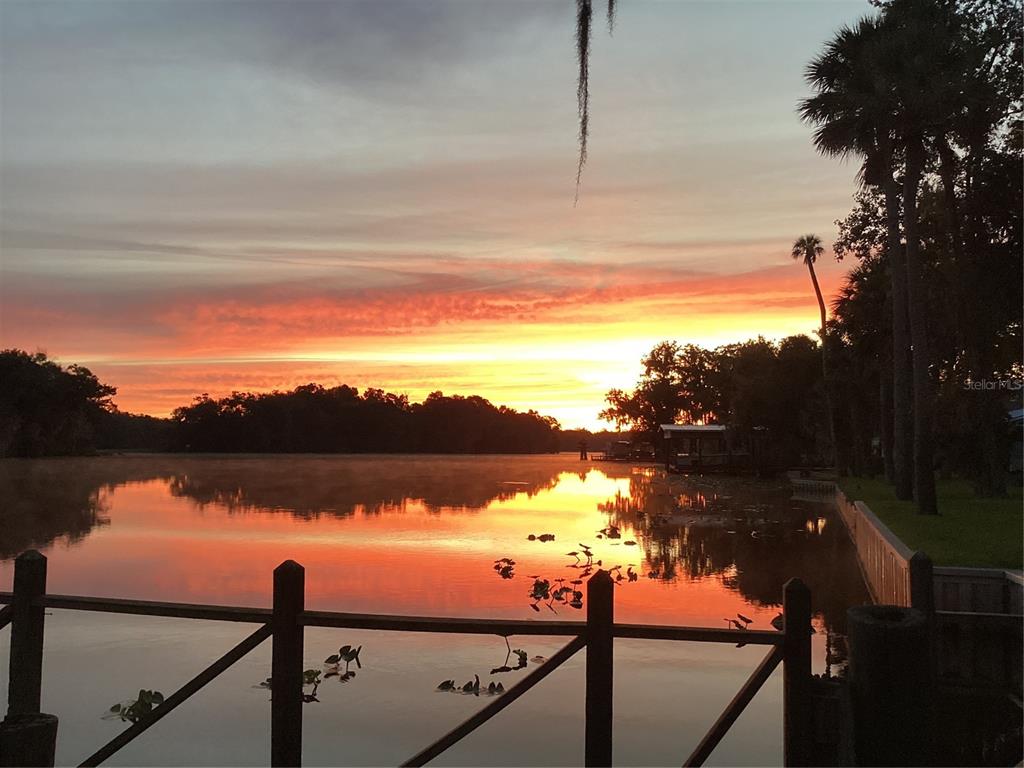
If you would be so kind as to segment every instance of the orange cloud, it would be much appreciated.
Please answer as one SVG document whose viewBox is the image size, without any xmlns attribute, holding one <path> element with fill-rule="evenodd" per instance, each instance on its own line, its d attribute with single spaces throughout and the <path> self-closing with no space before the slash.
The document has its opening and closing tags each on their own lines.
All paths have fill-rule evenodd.
<svg viewBox="0 0 1024 768">
<path fill-rule="evenodd" d="M 813 330 L 817 310 L 805 270 L 794 264 L 734 274 L 697 273 L 662 261 L 627 264 L 579 263 L 539 259 L 517 263 L 513 274 L 500 265 L 456 260 L 395 269 L 369 287 L 303 279 L 267 285 L 166 288 L 108 294 L 24 280 L 4 308 L 3 344 L 35 348 L 35 339 L 46 339 L 48 351 L 61 359 L 85 363 L 119 389 L 118 404 L 124 410 L 165 414 L 203 391 L 217 396 L 236 390 L 262 391 L 311 382 L 381 387 L 420 398 L 434 390 L 480 394 L 502 404 L 550 413 L 568 426 L 594 426 L 607 389 L 632 385 L 641 355 L 660 339 L 669 338 L 712 345 L 763 334 L 772 337 Z M 826 287 L 835 278 L 825 269 Z"/>
</svg>

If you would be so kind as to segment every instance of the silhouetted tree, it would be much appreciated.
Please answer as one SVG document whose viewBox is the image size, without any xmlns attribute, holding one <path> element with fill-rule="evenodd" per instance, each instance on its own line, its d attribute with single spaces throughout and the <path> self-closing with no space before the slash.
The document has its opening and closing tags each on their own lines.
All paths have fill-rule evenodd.
<svg viewBox="0 0 1024 768">
<path fill-rule="evenodd" d="M 661 342 L 642 360 L 644 370 L 636 387 L 629 393 L 616 389 L 606 395 L 608 406 L 601 414 L 602 419 L 633 429 L 656 444 L 659 424 L 682 421 L 726 424 L 744 430 L 767 426 L 770 432 L 772 449 L 781 462 L 817 461 L 823 452 L 821 432 L 827 430 L 819 347 L 813 340 L 804 336 L 793 336 L 776 343 L 761 338 L 708 350 L 693 345 L 681 346 L 674 342 Z"/>
<path fill-rule="evenodd" d="M 407 397 L 369 388 L 361 396 L 356 389 L 343 385 L 331 389 L 308 383 L 288 392 L 238 393 L 216 400 L 202 394 L 190 405 L 174 410 L 176 448 L 189 451 L 393 453 L 533 453 L 558 451 L 558 421 L 533 411 L 521 412 L 502 406 L 498 408 L 482 397 L 446 396 L 439 392 L 432 393 L 421 403 L 410 403 Z"/>
<path fill-rule="evenodd" d="M 846 462 L 840 458 L 845 453 L 840 450 L 835 423 L 836 419 L 830 391 L 832 386 L 829 374 L 829 345 L 826 307 L 815 271 L 814 265 L 819 257 L 823 255 L 824 251 L 820 238 L 812 233 L 799 238 L 794 242 L 791 253 L 793 258 L 803 262 L 808 269 L 819 308 L 820 315 L 821 361 L 832 451 L 833 460 L 842 475 L 847 471 Z"/>
<path fill-rule="evenodd" d="M 116 392 L 115 388 L 101 383 L 87 368 L 76 365 L 62 366 L 48 359 L 44 353 L 30 354 L 19 349 L 0 350 L 0 456 L 36 456 L 65 455 L 89 452 L 95 448 L 95 432 L 102 415 L 114 408 L 110 399 Z"/>
</svg>

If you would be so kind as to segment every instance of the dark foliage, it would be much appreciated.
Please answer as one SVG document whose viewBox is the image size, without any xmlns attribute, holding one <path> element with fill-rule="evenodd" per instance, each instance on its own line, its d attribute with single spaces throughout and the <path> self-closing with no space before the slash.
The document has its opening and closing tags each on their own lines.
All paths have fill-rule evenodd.
<svg viewBox="0 0 1024 768">
<path fill-rule="evenodd" d="M 170 449 L 173 443 L 174 424 L 168 419 L 139 414 L 126 413 L 116 410 L 111 410 L 101 413 L 96 425 L 95 445 L 99 450 L 130 451 L 165 451 Z"/>
<path fill-rule="evenodd" d="M 117 392 L 114 388 L 103 384 L 86 368 L 75 365 L 65 367 L 47 359 L 44 353 L 30 354 L 20 350 L 8 349 L 0 352 L 0 457 L 16 456 L 28 457 L 79 454 L 94 450 L 97 424 L 113 408 L 110 398 Z"/>
<path fill-rule="evenodd" d="M 843 370 L 828 387 L 845 400 L 839 409 L 849 417 L 853 439 L 863 447 L 878 423 L 886 470 L 900 499 L 914 498 L 921 513 L 936 514 L 934 469 L 959 471 L 973 480 L 979 495 L 1003 494 L 1008 461 L 1007 409 L 1019 406 L 1021 359 L 1021 146 L 1024 28 L 1020 0 L 873 0 L 878 12 L 838 31 L 808 66 L 806 77 L 816 94 L 800 103 L 800 115 L 815 128 L 814 143 L 824 155 L 859 158 L 863 188 L 853 212 L 841 224 L 836 256 L 855 256 L 867 265 L 845 288 L 835 316 L 843 348 L 834 351 Z M 863 381 L 877 396 L 875 404 L 851 381 Z"/>
<path fill-rule="evenodd" d="M 361 396 L 356 389 L 343 385 L 329 389 L 312 383 L 289 391 L 260 394 L 238 393 L 216 400 L 204 395 L 174 412 L 173 449 L 206 452 L 332 452 L 355 453 L 398 452 L 421 453 L 533 453 L 557 451 L 558 422 L 533 411 L 521 412 L 503 406 L 497 407 L 481 397 L 446 396 L 439 392 L 432 393 L 421 403 L 410 403 L 407 397 L 369 388 Z"/>
<path fill-rule="evenodd" d="M 827 417 L 823 394 L 820 350 L 813 340 L 804 336 L 793 336 L 776 343 L 760 338 L 709 350 L 695 345 L 680 346 L 674 342 L 661 342 L 643 360 L 644 373 L 632 393 L 612 389 L 607 395 L 608 407 L 601 416 L 619 425 L 633 428 L 654 444 L 658 445 L 658 425 L 666 423 L 720 423 L 746 431 L 758 426 L 768 428 L 775 457 L 782 463 L 818 462 L 827 449 Z"/>
</svg>

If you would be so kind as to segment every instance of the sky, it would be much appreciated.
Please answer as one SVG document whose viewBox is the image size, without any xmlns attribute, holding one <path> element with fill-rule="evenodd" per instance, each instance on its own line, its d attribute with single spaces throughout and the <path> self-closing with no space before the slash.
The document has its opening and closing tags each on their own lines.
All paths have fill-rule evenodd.
<svg viewBox="0 0 1024 768">
<path fill-rule="evenodd" d="M 308 382 L 382 388 L 420 399 L 433 392 L 482 395 L 496 403 L 555 416 L 565 427 L 596 427 L 607 389 L 634 385 L 642 355 L 662 339 L 712 346 L 762 335 L 814 334 L 819 313 L 806 269 L 789 256 L 794 238 L 813 231 L 829 246 L 852 203 L 857 165 L 817 156 L 795 105 L 809 93 L 802 70 L 838 27 L 872 11 L 867 2 L 619 2 L 613 34 L 596 14 L 591 59 L 591 133 L 578 204 L 574 205 L 577 141 L 575 13 L 572 0 L 379 0 L 333 2 L 0 0 L 0 347 L 43 351 L 63 363 L 83 363 L 116 389 L 120 409 L 165 416 L 197 395 L 290 388 Z M 845 269 L 828 251 L 817 268 L 826 294 L 836 291 Z"/>
</svg>

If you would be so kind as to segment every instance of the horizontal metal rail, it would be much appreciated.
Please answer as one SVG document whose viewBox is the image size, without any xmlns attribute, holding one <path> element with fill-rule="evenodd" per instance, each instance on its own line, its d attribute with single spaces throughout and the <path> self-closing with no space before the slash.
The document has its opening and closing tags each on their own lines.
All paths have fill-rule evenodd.
<svg viewBox="0 0 1024 768">
<path fill-rule="evenodd" d="M 585 622 L 484 619 L 448 617 L 410 616 L 343 613 L 322 611 L 304 611 L 298 619 L 303 626 L 394 631 L 498 635 L 502 636 L 519 635 L 575 636 L 585 631 Z"/>
<path fill-rule="evenodd" d="M 82 762 L 80 768 L 91 768 L 97 766 L 133 740 L 251 651 L 272 635 L 271 625 L 267 624 L 258 629 L 243 640 L 174 693 L 167 697 L 164 702 L 144 716 Z"/>
<path fill-rule="evenodd" d="M 733 724 L 783 659 L 782 647 L 775 647 L 767 654 L 707 733 L 684 764 L 684 768 L 698 767 L 703 765 L 706 760 L 717 746 Z"/>
<path fill-rule="evenodd" d="M 935 611 L 935 617 L 939 623 L 982 623 L 994 626 L 1019 627 L 1024 620 L 1024 616 L 1017 614 L 951 611 Z"/>
<path fill-rule="evenodd" d="M 210 605 L 73 596 L 47 594 L 40 601 L 44 607 L 51 608 L 124 614 L 249 623 L 264 623 L 270 620 L 272 613 L 270 609 L 229 606 Z"/>
<path fill-rule="evenodd" d="M 785 583 L 782 609 L 791 632 L 614 623 L 614 586 L 608 573 L 600 570 L 587 584 L 587 622 L 486 619 L 463 617 L 400 616 L 303 610 L 304 568 L 289 560 L 274 570 L 274 609 L 46 594 L 46 557 L 31 549 L 17 558 L 15 565 L 18 595 L 0 591 L 0 628 L 12 623 L 8 710 L 18 713 L 38 714 L 42 681 L 44 608 L 260 624 L 254 632 L 83 762 L 81 768 L 96 766 L 136 738 L 269 637 L 274 639 L 272 689 L 271 764 L 279 766 L 301 765 L 302 706 L 287 693 L 301 687 L 303 656 L 302 626 L 386 631 L 489 635 L 570 636 L 571 640 L 547 661 L 443 737 L 408 760 L 406 766 L 423 766 L 518 699 L 581 649 L 588 646 L 586 689 L 586 764 L 609 765 L 612 759 L 612 638 L 772 646 L 770 650 L 692 754 L 685 765 L 702 765 L 781 660 L 784 664 L 784 750 L 787 764 L 808 765 L 811 744 L 810 675 L 810 594 L 797 578 Z M 989 617 L 977 614 L 979 622 Z"/>
<path fill-rule="evenodd" d="M 772 630 L 740 630 L 705 627 L 668 626 L 629 624 L 615 624 L 613 629 L 615 638 L 658 640 L 686 641 L 756 645 L 781 645 L 785 633 Z"/>
<path fill-rule="evenodd" d="M 458 634 L 568 636 L 577 636 L 586 631 L 585 621 L 537 621 L 529 620 L 365 614 L 325 611 L 305 611 L 298 617 L 301 625 L 313 627 Z M 272 613 L 270 608 L 212 605 L 48 594 L 39 599 L 40 604 L 48 608 L 261 624 L 270 620 Z M 771 630 L 742 630 L 718 628 L 616 623 L 613 629 L 615 638 L 724 643 L 755 645 L 781 645 L 784 633 Z M 0 604 L 9 603 L 12 596 L 10 592 L 1 592 Z"/>
<path fill-rule="evenodd" d="M 579 635 L 553 655 L 539 667 L 447 734 L 402 764 L 402 768 L 419 768 L 442 753 L 523 695 L 586 645 L 586 639 Z"/>
</svg>

